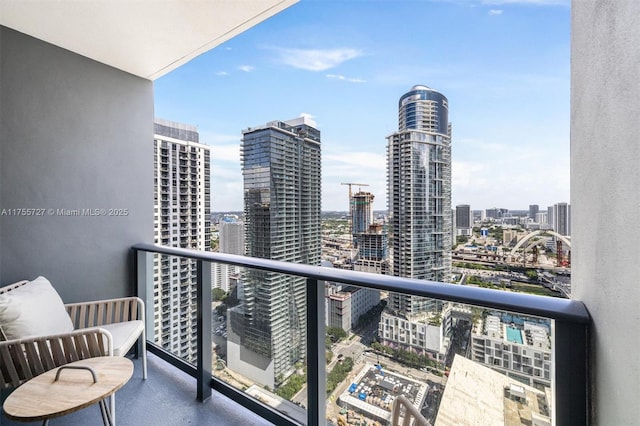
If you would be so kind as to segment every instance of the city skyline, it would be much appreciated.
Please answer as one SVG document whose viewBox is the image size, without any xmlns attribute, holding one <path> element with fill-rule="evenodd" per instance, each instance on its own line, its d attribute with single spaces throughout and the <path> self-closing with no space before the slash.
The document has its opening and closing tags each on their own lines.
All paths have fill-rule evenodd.
<svg viewBox="0 0 640 426">
<path fill-rule="evenodd" d="M 240 153 L 241 132 L 253 123 L 303 114 L 312 115 L 323 133 L 322 211 L 348 210 L 348 190 L 339 182 L 363 182 L 376 197 L 378 210 L 386 210 L 385 153 L 386 139 L 395 129 L 394 101 L 414 85 L 425 85 L 446 94 L 453 106 L 449 118 L 455 129 L 452 138 L 452 204 L 470 204 L 473 209 L 486 209 L 494 206 L 525 209 L 530 203 L 549 206 L 569 199 L 569 34 L 570 16 L 569 1 L 476 1 L 370 2 L 321 2 L 304 0 L 155 82 L 156 116 L 197 125 L 202 141 L 212 147 L 212 211 L 242 211 Z M 419 25 L 407 24 L 417 16 L 424 16 Z M 382 25 L 391 31 L 379 31 Z"/>
</svg>

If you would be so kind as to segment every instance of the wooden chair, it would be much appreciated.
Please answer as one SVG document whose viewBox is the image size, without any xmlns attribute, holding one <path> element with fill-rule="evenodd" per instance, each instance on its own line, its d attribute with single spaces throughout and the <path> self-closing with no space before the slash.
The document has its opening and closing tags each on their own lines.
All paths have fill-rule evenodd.
<svg viewBox="0 0 640 426">
<path fill-rule="evenodd" d="M 18 338 L 8 338 L 2 330 L 3 323 L 0 321 L 0 391 L 5 391 L 19 386 L 26 381 L 49 370 L 74 361 L 99 356 L 124 356 L 139 339 L 141 343 L 143 379 L 147 379 L 146 334 L 144 322 L 145 318 L 145 309 L 143 301 L 136 297 L 121 298 L 68 304 L 63 304 L 74 328 L 67 332 Z M 22 281 L 0 288 L 0 297 L 28 285 L 31 281 Z M 111 413 L 115 413 L 115 398 L 111 397 Z M 43 321 L 48 321 L 47 315 L 40 315 Z M 13 302 L 13 310 L 17 304 Z"/>
</svg>

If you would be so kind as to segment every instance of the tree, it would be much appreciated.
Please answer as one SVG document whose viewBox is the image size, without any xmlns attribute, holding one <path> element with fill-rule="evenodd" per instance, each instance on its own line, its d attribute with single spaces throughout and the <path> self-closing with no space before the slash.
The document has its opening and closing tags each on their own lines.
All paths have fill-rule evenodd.
<svg viewBox="0 0 640 426">
<path fill-rule="evenodd" d="M 464 244 L 468 242 L 469 241 L 469 237 L 464 235 L 460 235 L 456 237 L 456 240 L 457 244 Z"/>
<path fill-rule="evenodd" d="M 225 291 L 220 288 L 216 288 L 212 289 L 212 300 L 215 301 L 224 301 L 225 298 L 226 300 L 227 294 Z"/>
<path fill-rule="evenodd" d="M 354 364 L 353 359 L 347 356 L 343 361 L 336 364 L 332 370 L 327 376 L 327 382 L 326 386 L 327 396 L 331 394 L 338 384 L 344 380 L 352 369 Z"/>
<path fill-rule="evenodd" d="M 347 333 L 342 329 L 337 327 L 328 327 L 326 330 L 327 335 L 328 335 L 333 343 L 335 343 L 347 337 Z"/>
<path fill-rule="evenodd" d="M 216 314 L 219 316 L 225 316 L 227 309 L 227 305 L 223 304 L 221 304 L 215 308 Z"/>
<path fill-rule="evenodd" d="M 333 353 L 329 350 L 327 350 L 326 353 L 326 362 L 328 365 L 331 361 L 333 357 Z"/>
</svg>

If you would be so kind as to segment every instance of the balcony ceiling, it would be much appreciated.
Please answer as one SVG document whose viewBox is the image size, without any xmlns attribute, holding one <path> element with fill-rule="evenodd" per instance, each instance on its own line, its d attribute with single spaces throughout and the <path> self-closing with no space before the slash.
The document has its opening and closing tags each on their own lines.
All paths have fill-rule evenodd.
<svg viewBox="0 0 640 426">
<path fill-rule="evenodd" d="M 0 24 L 31 36 L 138 76 L 154 80 L 297 2 L 298 0 L 86 0 L 0 0 Z"/>
</svg>

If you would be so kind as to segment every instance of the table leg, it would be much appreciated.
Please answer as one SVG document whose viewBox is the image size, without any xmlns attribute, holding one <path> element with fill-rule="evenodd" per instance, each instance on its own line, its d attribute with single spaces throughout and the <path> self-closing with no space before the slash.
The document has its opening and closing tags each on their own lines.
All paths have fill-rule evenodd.
<svg viewBox="0 0 640 426">
<path fill-rule="evenodd" d="M 115 426 L 115 412 L 116 408 L 115 403 L 115 393 L 114 393 L 109 397 L 110 401 L 110 409 L 111 425 L 114 426 Z"/>
<path fill-rule="evenodd" d="M 103 422 L 104 426 L 114 426 L 114 424 L 111 413 L 109 412 L 109 408 L 108 408 L 104 399 L 99 402 L 99 404 L 103 420 Z"/>
</svg>

